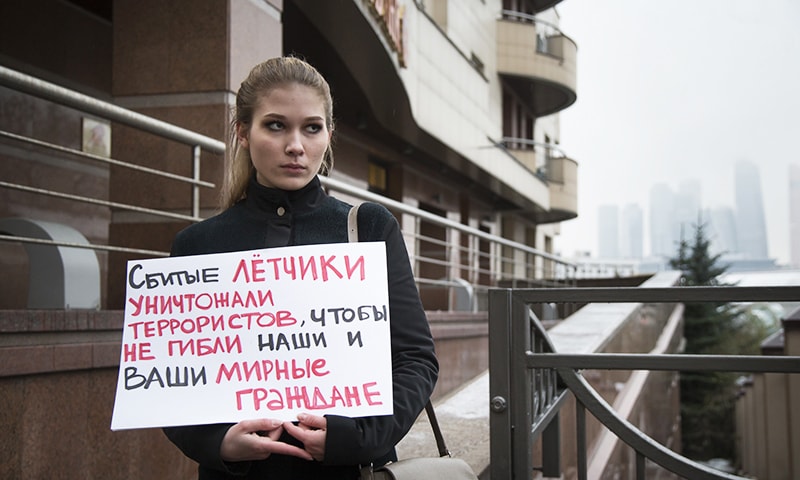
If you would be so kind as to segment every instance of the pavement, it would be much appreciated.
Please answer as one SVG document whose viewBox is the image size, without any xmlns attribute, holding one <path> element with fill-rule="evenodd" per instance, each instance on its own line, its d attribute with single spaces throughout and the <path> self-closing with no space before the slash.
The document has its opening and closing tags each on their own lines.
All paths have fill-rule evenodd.
<svg viewBox="0 0 800 480">
<path fill-rule="evenodd" d="M 489 451 L 490 444 L 489 419 L 489 372 L 486 370 L 465 384 L 461 388 L 434 402 L 434 409 L 448 449 L 453 457 L 460 458 L 466 462 L 478 476 L 488 469 L 490 456 Z M 437 447 L 427 415 L 423 412 L 411 430 L 397 446 L 398 458 L 406 458 L 438 456 Z"/>
</svg>

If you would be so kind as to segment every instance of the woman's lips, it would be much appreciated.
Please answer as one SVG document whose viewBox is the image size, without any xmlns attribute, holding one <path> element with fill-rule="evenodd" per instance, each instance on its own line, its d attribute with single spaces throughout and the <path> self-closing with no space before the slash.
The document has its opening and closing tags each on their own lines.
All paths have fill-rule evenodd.
<svg viewBox="0 0 800 480">
<path fill-rule="evenodd" d="M 300 172 L 305 170 L 305 166 L 298 164 L 287 164 L 282 166 L 283 169 L 294 172 Z"/>
</svg>

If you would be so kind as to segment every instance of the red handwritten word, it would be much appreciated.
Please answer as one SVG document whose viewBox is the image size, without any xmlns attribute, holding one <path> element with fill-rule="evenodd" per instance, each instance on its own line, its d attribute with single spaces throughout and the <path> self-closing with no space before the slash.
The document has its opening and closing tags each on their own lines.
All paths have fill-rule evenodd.
<svg viewBox="0 0 800 480">
<path fill-rule="evenodd" d="M 360 406 L 362 401 L 371 406 L 384 404 L 379 400 L 381 393 L 373 390 L 377 382 L 369 382 L 361 385 L 346 386 L 342 388 L 334 386 L 324 391 L 319 387 L 314 387 L 311 392 L 307 386 L 299 386 L 287 387 L 282 390 L 277 389 L 253 388 L 236 391 L 237 410 L 242 410 L 244 401 L 252 400 L 253 408 L 257 411 L 263 408 L 270 410 L 299 409 L 308 410 L 320 410 L 333 408 L 337 406 L 346 407 Z"/>
<path fill-rule="evenodd" d="M 141 360 L 154 360 L 156 357 L 152 355 L 151 349 L 152 345 L 148 342 L 124 344 L 122 346 L 124 361 L 125 362 Z"/>
<path fill-rule="evenodd" d="M 293 380 L 306 378 L 323 377 L 330 373 L 326 368 L 326 362 L 324 358 L 311 359 L 299 360 L 295 359 L 289 360 L 263 360 L 251 362 L 233 362 L 229 366 L 224 363 L 220 365 L 216 379 L 216 383 L 238 381 L 247 381 L 256 380 L 260 381 L 275 380 Z"/>
<path fill-rule="evenodd" d="M 365 261 L 363 255 L 354 259 L 347 255 L 340 259 L 335 255 L 327 256 L 323 255 L 315 256 L 298 256 L 263 258 L 257 252 L 250 261 L 243 259 L 239 262 L 234 273 L 233 282 L 243 281 L 247 283 L 274 280 L 320 280 L 326 282 L 333 278 L 352 280 L 354 277 L 362 282 L 365 278 Z"/>
<path fill-rule="evenodd" d="M 262 308 L 266 305 L 275 306 L 271 289 L 264 291 L 257 290 L 243 293 L 239 292 L 220 292 L 195 294 L 189 293 L 174 295 L 143 295 L 127 298 L 133 309 L 130 315 L 135 317 L 142 314 L 149 315 L 163 315 L 177 313 L 190 313 L 196 310 L 203 311 L 225 308 Z"/>
<path fill-rule="evenodd" d="M 294 325 L 298 322 L 289 311 L 282 310 L 275 312 L 253 312 L 232 314 L 226 317 L 222 315 L 214 316 L 199 316 L 195 318 L 178 319 L 172 318 L 147 321 L 131 322 L 126 326 L 132 330 L 133 339 L 156 337 L 162 337 L 166 335 L 189 334 L 199 334 L 209 331 L 222 331 L 228 329 L 245 329 L 249 330 L 255 328 L 286 327 Z"/>
</svg>

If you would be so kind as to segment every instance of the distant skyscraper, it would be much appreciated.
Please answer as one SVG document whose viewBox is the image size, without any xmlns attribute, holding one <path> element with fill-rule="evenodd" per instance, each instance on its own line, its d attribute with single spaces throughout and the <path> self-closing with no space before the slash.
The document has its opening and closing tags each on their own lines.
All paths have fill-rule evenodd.
<svg viewBox="0 0 800 480">
<path fill-rule="evenodd" d="M 660 183 L 653 186 L 650 193 L 650 213 L 649 217 L 650 233 L 650 255 L 671 258 L 675 256 L 679 231 L 675 230 L 676 220 L 675 222 L 674 195 L 671 189 L 665 184 Z"/>
<path fill-rule="evenodd" d="M 712 254 L 732 254 L 738 252 L 735 213 L 731 207 L 718 207 L 711 210 L 707 216 L 708 220 L 707 238 L 710 240 Z"/>
<path fill-rule="evenodd" d="M 735 170 L 735 197 L 737 224 L 737 231 L 738 249 L 746 258 L 759 259 L 768 259 L 766 230 L 759 172 L 754 164 L 747 162 L 737 162 Z"/>
<path fill-rule="evenodd" d="M 675 220 L 679 234 L 682 230 L 684 236 L 693 234 L 694 226 L 701 220 L 700 215 L 701 210 L 702 190 L 701 183 L 697 180 L 689 180 L 681 183 L 675 196 Z"/>
<path fill-rule="evenodd" d="M 800 268 L 800 165 L 790 165 L 789 170 L 789 213 L 790 217 L 789 224 L 789 231 L 790 251 L 791 265 L 796 268 Z"/>
<path fill-rule="evenodd" d="M 598 257 L 603 258 L 615 258 L 619 257 L 619 222 L 618 207 L 613 205 L 605 205 L 598 208 Z"/>
<path fill-rule="evenodd" d="M 620 257 L 625 258 L 640 259 L 643 255 L 643 213 L 641 207 L 637 204 L 628 204 L 623 208 L 621 216 L 620 241 Z"/>
</svg>

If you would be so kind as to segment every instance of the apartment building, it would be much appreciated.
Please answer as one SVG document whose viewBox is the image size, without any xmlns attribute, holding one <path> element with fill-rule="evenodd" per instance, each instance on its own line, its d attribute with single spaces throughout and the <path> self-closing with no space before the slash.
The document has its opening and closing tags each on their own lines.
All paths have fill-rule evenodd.
<svg viewBox="0 0 800 480">
<path fill-rule="evenodd" d="M 576 44 L 558 29 L 557 1 L 521 0 L 213 0 L 140 1 L 39 0 L 1 4 L 0 65 L 224 141 L 235 91 L 252 65 L 266 58 L 288 54 L 301 56 L 319 68 L 331 84 L 335 105 L 335 178 L 445 218 L 551 253 L 560 222 L 577 217 L 577 163 L 561 150 L 558 113 L 576 101 Z M 15 188 L 3 188 L 0 218 L 21 217 L 71 225 L 91 243 L 166 252 L 175 233 L 188 224 L 187 220 L 161 217 L 114 206 L 127 204 L 192 216 L 192 187 L 114 165 L 98 165 L 5 139 L 0 173 L 6 183 L 68 194 L 85 194 L 108 201 L 111 206 L 80 203 Z M 193 176 L 193 149 L 113 123 L 107 124 L 70 109 L 0 86 L 3 109 L 0 130 L 89 151 L 91 131 L 103 135 L 105 156 L 189 177 Z M 448 260 L 449 245 L 465 241 L 439 227 L 416 223 L 412 217 L 398 213 L 413 257 Z M 4 281 L 0 301 L 2 308 L 25 308 L 27 258 L 21 246 L 0 241 Z M 137 254 L 99 251 L 102 291 L 99 308 L 122 308 L 125 262 Z M 553 275 L 543 259 L 505 263 L 497 278 L 518 283 Z M 200 180 L 220 186 L 224 170 L 224 155 L 204 151 L 197 156 Z M 215 213 L 218 187 L 201 191 L 196 212 L 200 218 Z M 449 306 L 442 292 L 422 288 L 426 309 L 439 310 Z M 416 268 L 419 277 L 444 278 L 450 267 L 429 262 Z"/>
</svg>

